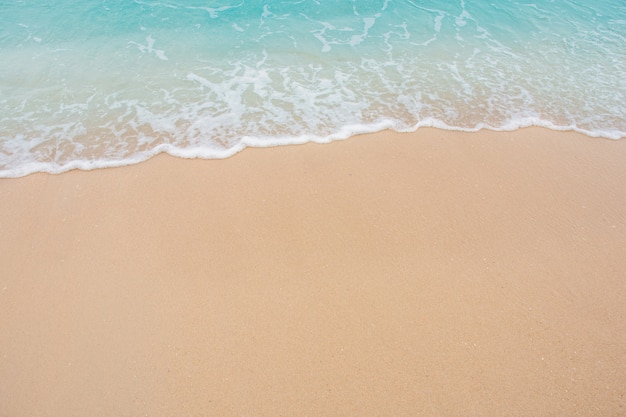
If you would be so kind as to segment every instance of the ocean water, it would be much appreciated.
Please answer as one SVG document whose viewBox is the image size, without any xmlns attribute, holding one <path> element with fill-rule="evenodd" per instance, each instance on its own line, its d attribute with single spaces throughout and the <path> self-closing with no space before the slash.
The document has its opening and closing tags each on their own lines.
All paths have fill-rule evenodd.
<svg viewBox="0 0 626 417">
<path fill-rule="evenodd" d="M 311 141 L 325 142 L 384 129 L 410 132 L 423 126 L 472 131 L 483 129 L 509 130 L 534 125 L 560 130 L 575 130 L 593 136 L 615 139 L 626 137 L 626 2 L 622 0 L 455 0 L 0 0 L 0 177 L 14 177 L 40 171 L 57 173 L 76 168 L 88 169 L 137 163 L 163 151 L 181 157 L 224 158 L 250 146 L 270 146 Z"/>
</svg>

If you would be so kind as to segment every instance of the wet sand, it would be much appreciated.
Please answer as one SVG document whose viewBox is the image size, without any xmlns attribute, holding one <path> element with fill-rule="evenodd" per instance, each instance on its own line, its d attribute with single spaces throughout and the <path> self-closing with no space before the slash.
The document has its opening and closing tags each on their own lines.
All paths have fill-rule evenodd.
<svg viewBox="0 0 626 417">
<path fill-rule="evenodd" d="M 481 132 L 472 134 L 425 129 L 410 134 L 380 133 L 333 143 L 246 150 L 227 160 L 181 160 L 164 155 L 131 167 L 0 180 L 0 416 L 420 416 L 624 416 L 626 410 L 626 143 L 532 128 L 510 133 Z"/>
</svg>

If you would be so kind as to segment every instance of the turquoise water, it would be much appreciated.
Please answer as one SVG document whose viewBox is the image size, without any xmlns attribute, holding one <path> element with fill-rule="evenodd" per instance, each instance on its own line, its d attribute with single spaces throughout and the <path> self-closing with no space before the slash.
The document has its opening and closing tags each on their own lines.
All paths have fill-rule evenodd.
<svg viewBox="0 0 626 417">
<path fill-rule="evenodd" d="M 388 128 L 409 132 L 423 126 L 472 131 L 484 128 L 507 130 L 533 125 L 615 139 L 626 137 L 626 3 L 622 0 L 489 1 L 347 0 L 225 0 L 0 0 L 0 177 L 22 176 L 36 171 L 61 172 L 75 168 L 87 169 L 136 163 L 162 152 L 183 157 L 221 158 L 229 156 L 248 146 L 269 146 L 310 141 L 324 142 Z"/>
</svg>

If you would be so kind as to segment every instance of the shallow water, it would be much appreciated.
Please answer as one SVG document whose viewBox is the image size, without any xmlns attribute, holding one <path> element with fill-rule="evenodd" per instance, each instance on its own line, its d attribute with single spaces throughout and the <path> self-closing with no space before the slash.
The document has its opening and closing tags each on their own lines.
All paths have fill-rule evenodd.
<svg viewBox="0 0 626 417">
<path fill-rule="evenodd" d="M 205 0 L 125 1 L 97 0 L 0 1 L 0 177 L 19 176 L 38 171 L 61 172 L 75 168 L 89 169 L 140 162 L 160 152 L 186 157 L 220 158 L 229 156 L 248 146 L 269 146 L 310 141 L 324 142 L 388 128 L 408 132 L 423 126 L 474 131 L 483 128 L 509 130 L 534 125 L 616 139 L 626 136 L 626 3 L 618 0 L 527 2 L 380 0 L 219 1 Z"/>
</svg>

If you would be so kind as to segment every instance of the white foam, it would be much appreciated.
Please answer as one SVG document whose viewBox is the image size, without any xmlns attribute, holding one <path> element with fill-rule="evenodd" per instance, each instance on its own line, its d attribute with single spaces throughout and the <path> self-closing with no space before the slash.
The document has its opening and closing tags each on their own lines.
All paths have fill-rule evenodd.
<svg viewBox="0 0 626 417">
<path fill-rule="evenodd" d="M 210 144 L 198 144 L 187 147 L 181 147 L 166 143 L 155 146 L 147 151 L 143 151 L 118 159 L 74 160 L 63 163 L 54 162 L 18 161 L 17 165 L 9 168 L 0 168 L 0 178 L 14 178 L 21 177 L 38 172 L 57 174 L 77 169 L 87 171 L 97 169 L 127 166 L 143 162 L 161 153 L 166 153 L 173 156 L 188 159 L 224 159 L 234 155 L 248 147 L 269 147 L 302 144 L 310 142 L 321 143 L 328 143 L 339 140 L 344 140 L 357 135 L 379 132 L 385 130 L 391 130 L 403 133 L 414 132 L 421 128 L 435 128 L 448 131 L 477 132 L 482 130 L 503 131 L 512 131 L 529 127 L 541 127 L 557 131 L 574 131 L 588 136 L 615 140 L 626 138 L 626 132 L 609 130 L 605 131 L 591 131 L 573 126 L 559 126 L 544 120 L 533 118 L 528 118 L 512 120 L 501 126 L 491 126 L 487 124 L 481 123 L 469 128 L 450 125 L 440 120 L 427 118 L 409 127 L 394 119 L 386 119 L 370 124 L 360 124 L 346 125 L 327 135 L 323 136 L 304 134 L 296 136 L 280 135 L 271 137 L 250 135 L 241 137 L 234 145 L 228 148 L 224 148 Z M 17 137 L 14 143 L 18 143 L 21 138 Z"/>
<path fill-rule="evenodd" d="M 54 43 L 46 32 L 21 35 L 19 46 L 2 49 L 0 96 L 0 177 L 19 176 L 38 171 L 59 173 L 72 169 L 90 169 L 138 163 L 162 152 L 185 158 L 226 158 L 249 146 L 266 147 L 309 142 L 325 143 L 379 130 L 413 131 L 422 127 L 475 132 L 484 129 L 508 131 L 530 126 L 576 131 L 590 136 L 619 139 L 626 135 L 626 57 L 622 47 L 624 35 L 613 27 L 623 20 L 597 25 L 585 32 L 580 21 L 573 22 L 576 33 L 553 34 L 534 25 L 548 20 L 560 22 L 554 11 L 540 11 L 525 5 L 538 20 L 526 22 L 531 30 L 509 33 L 473 4 L 442 3 L 436 8 L 426 8 L 415 2 L 372 1 L 366 4 L 345 3 L 330 11 L 320 2 L 312 7 L 262 2 L 257 9 L 242 7 L 244 2 L 209 7 L 148 0 L 136 0 L 142 9 L 155 12 L 134 22 L 135 30 L 98 40 Z M 493 9 L 498 13 L 509 4 Z"/>
<path fill-rule="evenodd" d="M 136 46 L 142 53 L 146 54 L 154 54 L 159 60 L 167 61 L 168 59 L 163 50 L 157 49 L 153 47 L 156 41 L 151 35 L 146 38 L 146 44 L 141 44 L 130 40 L 127 44 Z"/>
</svg>

